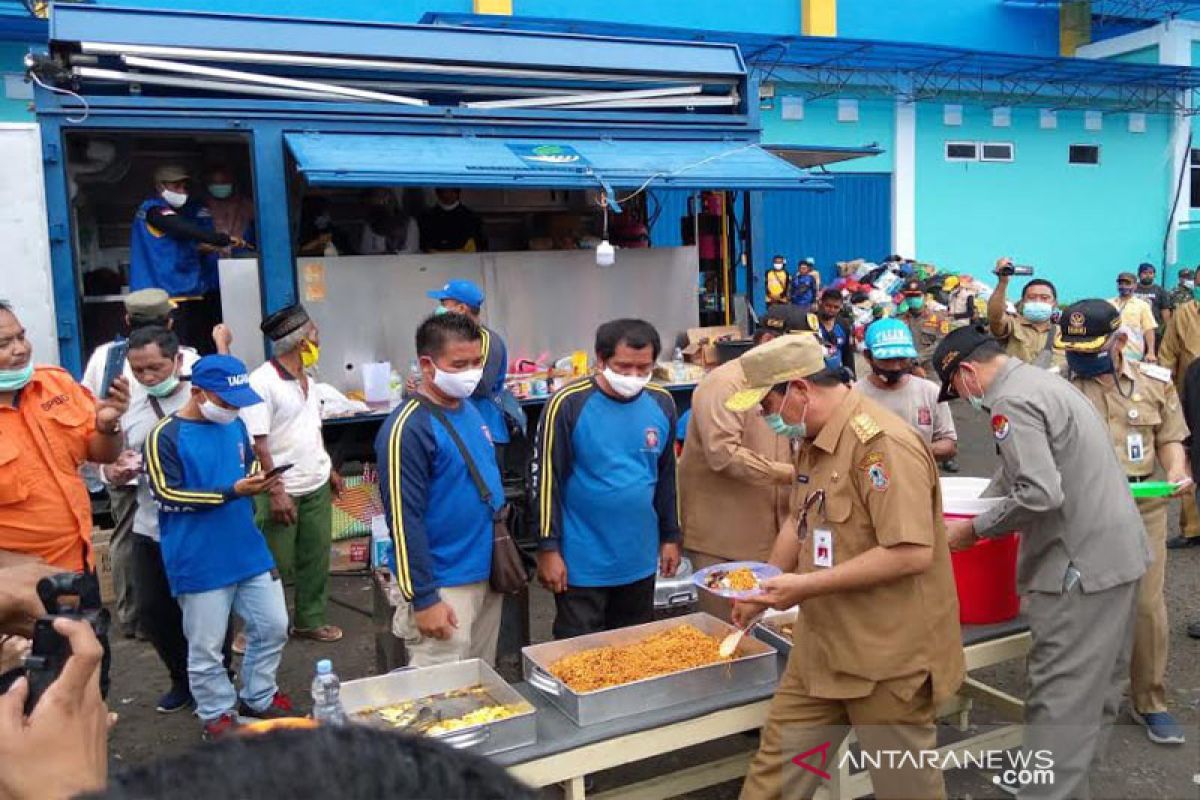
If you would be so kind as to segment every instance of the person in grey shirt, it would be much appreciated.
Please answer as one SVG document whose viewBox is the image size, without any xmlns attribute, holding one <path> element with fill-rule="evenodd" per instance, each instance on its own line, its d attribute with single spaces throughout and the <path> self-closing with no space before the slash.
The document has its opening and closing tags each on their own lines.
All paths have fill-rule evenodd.
<svg viewBox="0 0 1200 800">
<path fill-rule="evenodd" d="M 965 327 L 946 336 L 935 352 L 934 365 L 943 383 L 940 399 L 965 398 L 972 406 L 989 413 L 1001 466 L 984 496 L 1001 498 L 994 506 L 973 520 L 947 522 L 951 549 L 967 549 L 979 538 L 1021 531 L 1017 581 L 1034 644 L 1028 660 L 1029 685 L 1024 746 L 1028 753 L 1050 751 L 1053 755 L 1054 784 L 1018 787 L 1021 798 L 1076 798 L 1088 796 L 1088 770 L 1117 713 L 1129 673 L 1137 583 L 1151 562 L 1146 533 L 1105 425 L 1084 395 L 1059 377 L 1005 355 L 1000 344 L 981 327 Z"/>
</svg>

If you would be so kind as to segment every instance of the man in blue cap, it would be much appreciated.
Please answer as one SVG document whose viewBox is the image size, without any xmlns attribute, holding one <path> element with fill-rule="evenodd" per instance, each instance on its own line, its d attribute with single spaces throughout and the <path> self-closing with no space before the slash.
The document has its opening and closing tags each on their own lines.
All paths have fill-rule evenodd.
<svg viewBox="0 0 1200 800">
<path fill-rule="evenodd" d="M 867 328 L 864 339 L 864 355 L 872 373 L 855 384 L 855 388 L 909 423 L 930 446 L 936 460 L 950 464 L 957 453 L 957 434 L 948 403 L 938 401 L 938 384 L 912 374 L 918 355 L 909 326 L 897 318 L 886 318 L 873 323 Z"/>
<path fill-rule="evenodd" d="M 465 315 L 477 324 L 481 330 L 484 362 L 482 379 L 469 399 L 482 416 L 492 435 L 499 459 L 502 453 L 502 446 L 510 442 L 508 419 L 520 428 L 524 427 L 523 415 L 518 419 L 506 414 L 505 402 L 508 359 L 506 345 L 501 336 L 480 322 L 481 311 L 485 298 L 483 290 L 470 280 L 454 279 L 445 284 L 441 289 L 429 291 L 427 295 L 439 303 L 434 313 L 457 313 Z M 514 409 L 520 409 L 513 403 Z"/>
<path fill-rule="evenodd" d="M 252 496 L 271 490 L 286 465 L 261 473 L 247 429 L 239 417 L 239 410 L 263 401 L 251 387 L 245 364 L 230 355 L 202 357 L 192 368 L 190 398 L 178 412 L 159 421 L 146 439 L 143 456 L 152 494 L 158 504 L 162 559 L 170 588 L 182 611 L 184 633 L 188 642 L 188 676 L 206 741 L 220 737 L 237 727 L 239 715 L 262 718 L 294 716 L 289 698 L 278 690 L 276 675 L 288 634 L 288 618 L 281 581 L 263 535 L 255 524 Z M 243 683 L 240 698 L 224 667 L 222 651 L 231 611 L 244 620 L 247 645 L 242 668 Z"/>
</svg>

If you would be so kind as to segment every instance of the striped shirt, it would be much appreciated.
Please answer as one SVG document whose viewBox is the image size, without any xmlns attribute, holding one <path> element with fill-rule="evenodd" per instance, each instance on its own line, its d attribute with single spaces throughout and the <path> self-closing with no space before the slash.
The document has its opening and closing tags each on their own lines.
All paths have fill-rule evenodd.
<svg viewBox="0 0 1200 800">
<path fill-rule="evenodd" d="M 441 423 L 418 400 L 410 399 L 396 408 L 382 426 L 375 442 L 382 500 L 394 550 L 391 565 L 404 598 L 420 611 L 439 602 L 438 588 L 460 586 L 487 580 L 490 575 L 493 509 L 486 506 L 455 443 Z M 492 493 L 496 510 L 504 503 L 504 492 L 489 429 L 474 405 L 463 401 L 457 409 L 441 409 L 463 442 Z"/>
<path fill-rule="evenodd" d="M 159 507 L 159 525 L 164 566 L 173 595 L 197 593 L 230 586 L 271 570 L 276 564 L 255 521 L 252 500 L 235 495 L 234 483 L 259 468 L 246 429 L 240 419 L 224 425 L 172 416 L 162 419 L 148 435 L 142 453 L 153 496 Z"/>
</svg>

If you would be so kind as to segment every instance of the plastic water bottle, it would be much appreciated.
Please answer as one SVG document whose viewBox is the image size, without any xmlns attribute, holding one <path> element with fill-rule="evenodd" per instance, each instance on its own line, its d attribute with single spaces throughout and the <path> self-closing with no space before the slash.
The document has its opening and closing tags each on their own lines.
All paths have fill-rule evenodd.
<svg viewBox="0 0 1200 800">
<path fill-rule="evenodd" d="M 672 381 L 675 383 L 684 383 L 686 376 L 686 370 L 682 348 L 676 347 L 673 352 L 672 367 Z"/>
<path fill-rule="evenodd" d="M 340 699 L 340 680 L 333 670 L 331 660 L 323 659 L 317 662 L 316 671 L 311 690 L 313 701 L 312 717 L 319 723 L 329 725 L 346 725 L 347 718 Z"/>
</svg>

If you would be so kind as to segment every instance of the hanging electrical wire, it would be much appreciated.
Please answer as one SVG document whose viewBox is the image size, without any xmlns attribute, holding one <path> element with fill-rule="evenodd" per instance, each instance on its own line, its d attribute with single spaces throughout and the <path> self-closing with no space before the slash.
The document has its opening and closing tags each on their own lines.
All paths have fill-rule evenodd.
<svg viewBox="0 0 1200 800">
<path fill-rule="evenodd" d="M 73 91 L 48 84 L 43 81 L 32 68 L 26 72 L 28 77 L 36 84 L 47 91 L 56 94 L 75 98 L 83 107 L 83 117 L 76 117 L 66 116 L 66 121 L 73 124 L 80 124 L 87 120 L 90 114 L 90 107 L 86 99 L 81 95 Z"/>
</svg>

